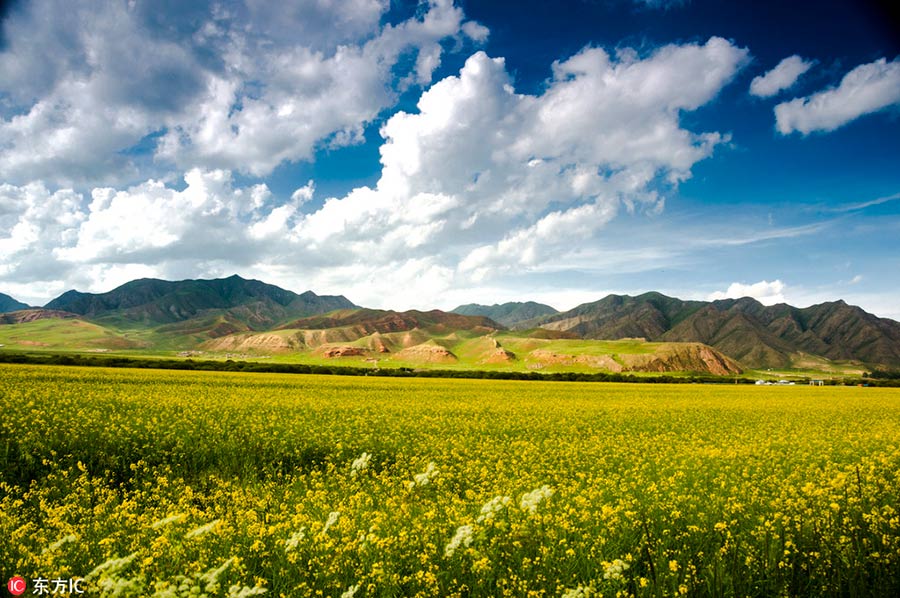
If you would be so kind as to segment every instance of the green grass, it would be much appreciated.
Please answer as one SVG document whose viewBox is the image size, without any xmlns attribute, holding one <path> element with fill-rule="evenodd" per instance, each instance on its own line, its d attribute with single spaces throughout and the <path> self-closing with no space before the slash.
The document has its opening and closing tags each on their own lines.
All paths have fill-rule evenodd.
<svg viewBox="0 0 900 598">
<path fill-rule="evenodd" d="M 6 348 L 13 349 L 67 351 L 87 351 L 101 349 L 124 349 L 136 346 L 136 342 L 119 332 L 79 319 L 44 319 L 31 322 L 13 325 L 0 325 L 0 343 Z"/>
<path fill-rule="evenodd" d="M 468 331 L 458 331 L 448 335 L 431 335 L 427 343 L 439 345 L 452 352 L 459 360 L 438 363 L 404 360 L 393 355 L 401 350 L 400 340 L 407 332 L 381 334 L 381 338 L 396 348 L 392 353 L 334 358 L 323 358 L 316 349 L 311 350 L 284 352 L 260 350 L 247 352 L 241 356 L 247 359 L 259 359 L 262 354 L 266 354 L 266 360 L 278 363 L 306 363 L 318 365 L 348 365 L 364 367 L 375 367 L 371 359 L 378 359 L 378 367 L 402 367 L 465 370 L 471 369 L 511 371 L 532 371 L 535 360 L 529 359 L 528 354 L 536 349 L 564 355 L 585 355 L 596 356 L 611 355 L 615 360 L 619 355 L 650 354 L 670 347 L 672 343 L 652 343 L 630 340 L 605 341 L 587 340 L 557 340 L 537 339 L 513 333 L 508 333 L 485 336 Z M 597 368 L 584 364 L 574 364 L 568 365 L 550 364 L 539 368 L 547 372 L 597 372 Z M 491 363 L 485 360 L 494 347 L 493 339 L 499 342 L 501 347 L 514 353 L 517 358 L 509 362 Z M 352 341 L 330 344 L 362 347 L 368 346 L 369 336 Z M 280 336 L 290 336 L 298 332 L 291 330 L 276 331 Z M 212 358 L 226 354 L 220 351 L 206 354 Z M 241 352 L 233 350 L 232 355 Z"/>
<path fill-rule="evenodd" d="M 780 379 L 787 378 L 792 379 L 801 378 L 840 379 L 849 377 L 857 378 L 871 369 L 855 362 L 845 361 L 830 361 L 823 358 L 806 355 L 796 355 L 794 359 L 794 367 L 788 368 L 768 368 L 748 371 L 746 375 L 763 379 Z"/>
<path fill-rule="evenodd" d="M 554 340 L 532 339 L 502 335 L 497 337 L 503 345 L 514 350 L 519 347 L 533 347 L 566 354 L 604 355 L 605 354 L 644 354 L 651 353 L 668 344 L 630 340 L 613 340 L 609 341 L 597 340 L 588 340 L 562 339 Z"/>
<path fill-rule="evenodd" d="M 536 350 L 562 355 L 601 357 L 607 355 L 620 365 L 626 364 L 628 355 L 646 355 L 667 350 L 676 344 L 623 340 L 614 341 L 534 338 L 522 333 L 504 332 L 484 337 L 472 331 L 457 331 L 452 334 L 416 331 L 421 340 L 436 343 L 452 352 L 459 361 L 432 363 L 399 358 L 395 356 L 403 347 L 403 340 L 410 332 L 387 333 L 380 335 L 391 349 L 391 353 L 382 354 L 374 353 L 357 357 L 325 358 L 318 349 L 281 351 L 262 348 L 255 350 L 210 350 L 204 346 L 210 339 L 205 332 L 212 321 L 202 324 L 192 323 L 193 328 L 177 325 L 146 327 L 117 328 L 110 323 L 106 326 L 79 320 L 46 319 L 24 324 L 0 326 L 0 350 L 69 352 L 74 353 L 98 352 L 140 358 L 173 358 L 186 351 L 201 350 L 203 359 L 237 359 L 278 363 L 296 363 L 327 366 L 375 367 L 375 358 L 379 367 L 399 367 L 426 369 L 566 372 L 585 373 L 604 371 L 589 363 L 542 363 L 528 355 Z M 858 377 L 867 368 L 855 363 L 830 361 L 805 355 L 796 355 L 796 368 L 748 371 L 743 375 L 762 379 Z M 487 358 L 494 348 L 494 340 L 517 357 L 511 361 L 492 362 Z M 366 347 L 371 338 L 352 339 L 351 329 L 347 330 L 349 340 L 331 344 Z M 273 330 L 262 334 L 285 338 L 304 333 L 297 330 Z M 339 339 L 341 330 L 328 331 Z M 672 375 L 684 375 L 690 372 L 671 372 Z M 257 333 L 238 333 L 238 337 Z"/>
</svg>

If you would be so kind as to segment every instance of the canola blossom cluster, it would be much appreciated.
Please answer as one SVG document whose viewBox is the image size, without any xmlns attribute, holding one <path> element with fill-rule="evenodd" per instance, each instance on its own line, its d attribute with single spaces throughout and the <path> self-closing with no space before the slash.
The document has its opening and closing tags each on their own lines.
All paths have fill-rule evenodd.
<svg viewBox="0 0 900 598">
<path fill-rule="evenodd" d="M 66 368 L 0 365 L 0 533 L 4 539 L 0 570 L 27 578 L 83 578 L 90 597 L 233 598 L 487 597 L 568 598 L 690 596 L 900 596 L 900 389 L 606 384 L 334 377 Z"/>
</svg>

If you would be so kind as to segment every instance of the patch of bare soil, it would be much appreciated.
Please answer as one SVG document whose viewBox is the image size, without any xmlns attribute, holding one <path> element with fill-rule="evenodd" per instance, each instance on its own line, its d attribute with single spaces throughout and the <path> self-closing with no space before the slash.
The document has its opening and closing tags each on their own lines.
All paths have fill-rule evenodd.
<svg viewBox="0 0 900 598">
<path fill-rule="evenodd" d="M 458 361 L 457 356 L 447 349 L 439 345 L 431 343 L 425 343 L 406 348 L 395 354 L 395 359 L 400 360 L 424 363 L 450 363 Z"/>
<path fill-rule="evenodd" d="M 367 352 L 364 348 L 353 346 L 323 346 L 316 351 L 326 358 L 335 358 L 357 356 L 362 356 L 367 354 Z"/>
<path fill-rule="evenodd" d="M 580 355 L 562 354 L 547 350 L 541 349 L 530 352 L 529 356 L 532 361 L 537 361 L 544 366 L 551 365 L 561 365 L 566 366 L 583 365 L 612 372 L 619 372 L 623 371 L 622 365 L 616 361 L 609 355 Z"/>
<path fill-rule="evenodd" d="M 651 354 L 621 355 L 628 370 L 644 372 L 660 372 L 687 371 L 705 373 L 716 375 L 736 375 L 742 373 L 740 366 L 734 361 L 708 346 L 698 343 L 678 343 L 665 348 L 656 353 Z"/>
</svg>

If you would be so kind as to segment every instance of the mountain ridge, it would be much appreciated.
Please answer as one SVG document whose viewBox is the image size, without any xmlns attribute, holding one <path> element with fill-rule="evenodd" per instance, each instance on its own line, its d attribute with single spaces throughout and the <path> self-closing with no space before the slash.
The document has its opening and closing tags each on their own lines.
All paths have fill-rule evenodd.
<svg viewBox="0 0 900 598">
<path fill-rule="evenodd" d="M 509 302 L 501 304 L 485 305 L 475 303 L 460 305 L 449 312 L 464 315 L 485 316 L 505 326 L 512 326 L 521 322 L 559 313 L 556 309 L 548 305 L 531 301 L 525 302 Z"/>
<path fill-rule="evenodd" d="M 12 312 L 22 310 L 29 309 L 30 306 L 17 300 L 10 296 L 0 292 L 0 313 Z"/>
<path fill-rule="evenodd" d="M 355 308 L 354 304 L 342 296 L 320 296 L 310 291 L 299 294 L 256 280 L 250 280 L 235 275 L 221 279 L 193 279 L 174 281 L 146 278 L 130 281 L 105 293 L 86 293 L 70 290 L 47 303 L 45 309 L 71 312 L 97 321 L 121 321 L 147 325 L 168 325 L 206 317 L 217 312 L 253 330 L 271 327 L 287 319 L 312 315 L 340 309 Z"/>
</svg>

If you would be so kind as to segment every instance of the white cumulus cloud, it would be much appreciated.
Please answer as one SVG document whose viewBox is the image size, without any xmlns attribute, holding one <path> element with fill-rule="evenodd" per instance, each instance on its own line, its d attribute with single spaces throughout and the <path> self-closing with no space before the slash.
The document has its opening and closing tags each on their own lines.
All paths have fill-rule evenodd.
<svg viewBox="0 0 900 598">
<path fill-rule="evenodd" d="M 747 51 L 717 37 L 703 44 L 666 45 L 647 55 L 621 49 L 614 57 L 601 48 L 588 48 L 552 65 L 552 77 L 540 95 L 519 94 L 503 60 L 477 51 L 456 75 L 439 80 L 420 96 L 416 112 L 397 112 L 382 126 L 381 175 L 377 184 L 317 203 L 310 201 L 316 189 L 312 180 L 288 197 L 276 197 L 266 185 L 239 186 L 228 169 L 194 168 L 187 171 L 183 188 L 155 179 L 122 188 L 95 187 L 88 197 L 69 191 L 50 192 L 45 186 L 8 186 L 0 196 L 0 243 L 10 244 L 0 282 L 29 274 L 35 281 L 93 290 L 132 272 L 169 278 L 208 276 L 248 272 L 289 288 L 344 293 L 363 305 L 392 305 L 398 289 L 421 305 L 435 304 L 448 289 L 490 283 L 494 277 L 560 267 L 588 253 L 603 227 L 622 210 L 653 214 L 661 210 L 666 194 L 691 175 L 692 166 L 710 155 L 728 136 L 718 132 L 694 132 L 680 125 L 681 115 L 710 102 L 747 61 Z M 30 194 L 36 198 L 30 212 L 18 198 Z M 40 214 L 37 208 L 53 200 L 59 207 Z M 422 27 L 442 27 L 425 19 Z"/>
<path fill-rule="evenodd" d="M 746 62 L 747 52 L 717 37 L 704 44 L 669 45 L 644 58 L 626 49 L 614 58 L 601 48 L 587 48 L 567 60 L 553 63 L 553 78 L 542 95 L 517 94 L 503 61 L 477 52 L 466 63 L 458 76 L 442 79 L 420 97 L 417 113 L 397 113 L 383 126 L 382 174 L 376 188 L 360 188 L 345 197 L 329 199 L 320 211 L 305 217 L 296 232 L 321 247 L 340 247 L 345 259 L 395 259 L 412 251 L 438 256 L 456 269 L 459 278 L 482 281 L 501 271 L 532 268 L 580 250 L 622 208 L 656 210 L 662 206 L 663 192 L 690 176 L 690 169 L 727 137 L 717 133 L 693 133 L 680 127 L 679 114 L 709 102 Z"/>
<path fill-rule="evenodd" d="M 708 296 L 708 300 L 733 299 L 737 299 L 745 297 L 750 297 L 767 306 L 786 302 L 784 294 L 786 286 L 781 280 L 767 281 L 764 280 L 759 282 L 751 284 L 746 284 L 737 282 L 730 284 L 726 291 L 718 291 L 713 293 Z"/>
<path fill-rule="evenodd" d="M 782 60 L 774 68 L 763 75 L 755 77 L 751 82 L 750 89 L 750 94 L 760 97 L 771 97 L 786 89 L 792 87 L 800 77 L 810 69 L 814 63 L 806 60 L 797 55 L 793 55 Z"/>
<path fill-rule="evenodd" d="M 0 108 L 0 180 L 20 184 L 39 179 L 61 185 L 95 185 L 140 180 L 144 171 L 169 167 L 182 173 L 192 168 L 227 169 L 264 177 L 282 162 L 309 160 L 319 145 L 339 146 L 360 142 L 364 127 L 393 103 L 403 87 L 429 83 L 443 56 L 442 41 L 485 40 L 487 28 L 464 20 L 463 12 L 449 0 L 429 0 L 413 18 L 394 24 L 380 24 L 390 4 L 385 0 L 305 0 L 300 2 L 178 3 L 163 8 L 148 0 L 102 4 L 85 0 L 35 0 L 24 4 L 4 22 L 5 47 L 0 52 L 0 95 L 6 96 Z M 415 56 L 413 65 L 401 58 Z"/>
<path fill-rule="evenodd" d="M 805 135 L 817 131 L 832 131 L 866 114 L 877 112 L 900 102 L 900 58 L 889 62 L 882 58 L 874 62 L 858 66 L 845 75 L 838 86 L 821 91 L 804 98 L 799 98 L 779 104 L 775 108 L 776 125 L 779 132 L 786 135 L 796 131 Z"/>
<path fill-rule="evenodd" d="M 282 241 L 296 218 L 301 202 L 294 200 L 279 202 L 272 200 L 266 186 L 235 187 L 229 171 L 203 171 L 195 169 L 186 173 L 184 190 L 175 189 L 153 179 L 125 189 L 94 188 L 89 198 L 68 189 L 51 192 L 42 184 L 0 185 L 0 206 L 6 205 L 6 198 L 13 197 L 18 210 L 0 215 L 0 281 L 6 286 L 30 283 L 38 287 L 61 290 L 74 287 L 86 290 L 108 290 L 107 283 L 134 274 L 180 278 L 229 273 L 270 259 L 282 264 L 295 248 L 286 249 Z"/>
</svg>

